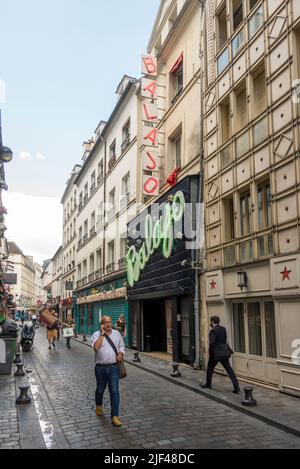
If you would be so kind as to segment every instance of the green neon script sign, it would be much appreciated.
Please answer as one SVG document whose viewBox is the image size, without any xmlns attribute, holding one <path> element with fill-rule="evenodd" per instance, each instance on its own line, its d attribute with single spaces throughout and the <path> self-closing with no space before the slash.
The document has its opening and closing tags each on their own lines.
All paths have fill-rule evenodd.
<svg viewBox="0 0 300 469">
<path fill-rule="evenodd" d="M 134 246 L 131 246 L 126 256 L 127 274 L 127 279 L 130 286 L 133 287 L 139 280 L 142 273 L 154 252 L 161 248 L 164 258 L 171 258 L 174 242 L 174 223 L 181 221 L 184 215 L 185 207 L 185 197 L 182 191 L 175 193 L 172 203 L 166 203 L 164 207 L 164 217 L 161 216 L 155 224 L 153 218 L 149 213 L 145 220 L 145 240 L 140 250 L 138 252 Z"/>
</svg>

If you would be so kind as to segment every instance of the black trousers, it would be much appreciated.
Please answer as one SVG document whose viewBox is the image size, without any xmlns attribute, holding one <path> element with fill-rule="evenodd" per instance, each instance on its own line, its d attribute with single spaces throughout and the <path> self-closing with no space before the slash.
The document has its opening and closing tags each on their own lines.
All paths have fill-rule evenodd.
<svg viewBox="0 0 300 469">
<path fill-rule="evenodd" d="M 220 360 L 220 362 L 228 374 L 230 378 L 235 389 L 239 388 L 239 384 L 235 373 L 230 364 L 229 359 L 224 359 L 226 360 Z M 218 365 L 219 361 L 216 361 L 213 356 L 210 356 L 208 364 L 207 373 L 207 379 L 206 384 L 211 386 L 213 373 L 216 366 Z"/>
</svg>

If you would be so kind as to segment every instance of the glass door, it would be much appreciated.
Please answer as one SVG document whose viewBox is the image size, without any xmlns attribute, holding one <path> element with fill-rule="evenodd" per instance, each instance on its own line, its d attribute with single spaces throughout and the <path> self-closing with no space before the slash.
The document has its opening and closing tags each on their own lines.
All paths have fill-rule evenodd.
<svg viewBox="0 0 300 469">
<path fill-rule="evenodd" d="M 268 301 L 244 300 L 246 301 L 234 302 L 232 305 L 232 319 L 234 347 L 233 365 L 239 375 L 270 383 L 278 384 L 279 380 L 279 375 L 278 366 L 276 362 L 277 356 L 276 327 L 274 302 Z"/>
</svg>

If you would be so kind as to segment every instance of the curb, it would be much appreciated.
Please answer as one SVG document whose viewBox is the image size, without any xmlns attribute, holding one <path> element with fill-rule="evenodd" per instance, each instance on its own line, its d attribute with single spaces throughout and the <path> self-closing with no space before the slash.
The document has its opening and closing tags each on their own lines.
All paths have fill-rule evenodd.
<svg viewBox="0 0 300 469">
<path fill-rule="evenodd" d="M 241 404 L 237 404 L 227 401 L 224 399 L 203 390 L 190 385 L 179 381 L 180 378 L 173 378 L 159 372 L 138 364 L 125 359 L 125 363 L 151 374 L 163 379 L 176 385 L 186 389 L 230 408 L 236 410 L 245 415 L 249 416 L 265 423 L 280 430 L 293 435 L 294 436 L 300 437 L 300 431 L 288 425 L 279 422 L 269 417 L 260 414 L 248 407 L 244 408 Z M 75 341 L 92 348 L 90 344 L 83 342 L 78 339 L 72 339 Z"/>
</svg>

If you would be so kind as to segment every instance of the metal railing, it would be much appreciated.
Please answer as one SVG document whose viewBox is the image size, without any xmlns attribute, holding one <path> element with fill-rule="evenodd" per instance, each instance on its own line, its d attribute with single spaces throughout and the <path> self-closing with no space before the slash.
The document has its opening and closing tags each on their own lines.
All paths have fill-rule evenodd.
<svg viewBox="0 0 300 469">
<path fill-rule="evenodd" d="M 104 179 L 104 174 L 102 173 L 98 175 L 97 181 L 98 185 L 100 185 Z"/>
<path fill-rule="evenodd" d="M 106 270 L 107 274 L 111 274 L 111 273 L 115 272 L 115 264 L 114 262 L 112 263 L 107 265 Z"/>
<path fill-rule="evenodd" d="M 121 270 L 126 268 L 126 258 L 124 257 L 125 258 L 121 258 L 118 262 L 119 269 Z"/>
<path fill-rule="evenodd" d="M 121 145 L 121 149 L 122 153 L 125 151 L 130 144 L 131 138 L 129 133 L 125 138 Z"/>
<path fill-rule="evenodd" d="M 110 159 L 108 163 L 108 169 L 111 170 L 114 166 L 116 163 L 116 155 L 113 155 Z"/>
<path fill-rule="evenodd" d="M 98 279 L 102 277 L 102 269 L 99 269 L 95 271 L 94 276 L 95 274 L 95 279 Z"/>
</svg>

